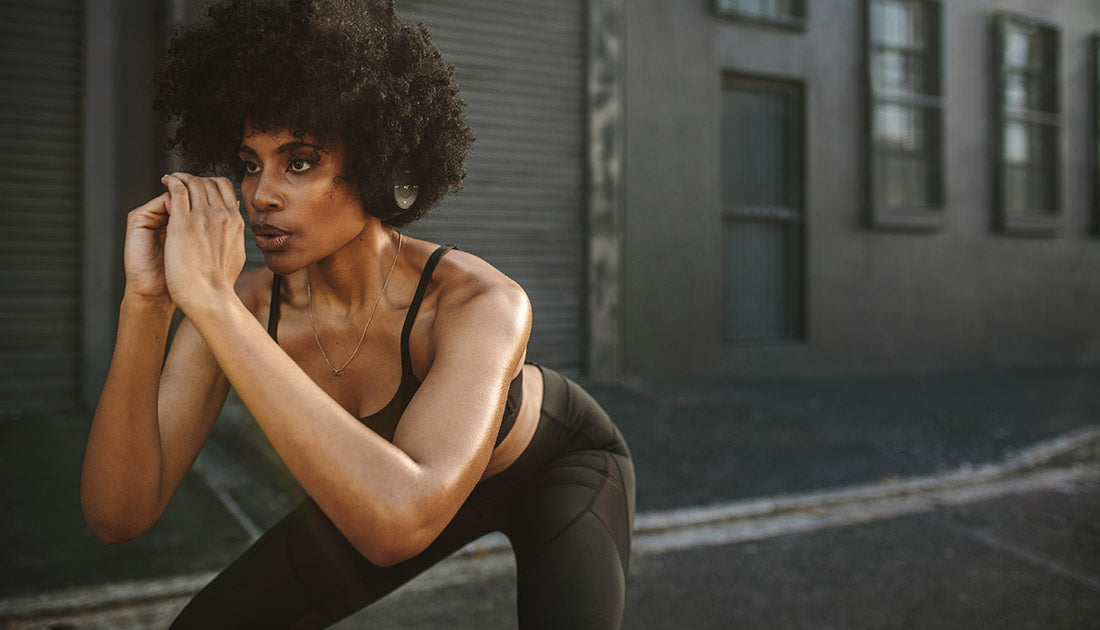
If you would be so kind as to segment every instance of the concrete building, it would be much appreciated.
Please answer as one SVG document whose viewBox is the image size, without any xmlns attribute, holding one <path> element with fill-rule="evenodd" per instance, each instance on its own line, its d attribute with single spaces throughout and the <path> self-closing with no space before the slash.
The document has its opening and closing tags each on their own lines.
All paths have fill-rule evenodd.
<svg viewBox="0 0 1100 630">
<path fill-rule="evenodd" d="M 1094 361 L 1100 356 L 1100 245 L 1096 233 L 1097 33 L 1100 29 L 1100 4 L 1091 0 L 791 0 L 719 0 L 715 3 L 643 0 L 626 3 L 626 108 L 623 365 L 626 372 L 869 370 Z"/>
<path fill-rule="evenodd" d="M 595 0 L 397 0 L 401 14 L 425 22 L 456 72 L 479 140 L 470 158 L 468 185 L 411 233 L 460 245 L 499 266 L 527 287 L 536 310 L 530 359 L 599 378 L 662 373 L 782 373 L 1093 362 L 1100 356 L 1100 241 L 1097 237 L 1097 204 L 1100 5 L 1093 0 Z M 17 414 L 95 400 L 109 359 L 121 285 L 121 228 L 125 211 L 153 196 L 170 159 L 160 148 L 160 123 L 149 107 L 148 80 L 170 25 L 199 16 L 201 0 L 10 1 L 0 5 L 2 78 L 0 204 L 0 411 Z"/>
</svg>

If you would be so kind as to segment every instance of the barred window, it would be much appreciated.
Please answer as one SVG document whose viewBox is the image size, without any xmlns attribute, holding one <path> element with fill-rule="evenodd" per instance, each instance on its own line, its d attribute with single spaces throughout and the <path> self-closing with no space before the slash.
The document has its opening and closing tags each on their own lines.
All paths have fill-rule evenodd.
<svg viewBox="0 0 1100 630">
<path fill-rule="evenodd" d="M 798 29 L 804 29 L 806 18 L 806 0 L 714 0 L 715 12 L 719 15 L 730 18 Z"/>
<path fill-rule="evenodd" d="M 869 0 L 867 4 L 867 73 L 869 101 L 869 186 L 872 224 L 878 227 L 935 228 L 941 224 L 943 199 L 942 138 L 943 98 L 941 68 L 941 8 L 938 0 Z"/>
<path fill-rule="evenodd" d="M 1059 162 L 1061 127 L 1058 59 L 1059 33 L 1053 26 L 1020 15 L 1002 14 L 997 16 L 995 46 L 997 97 L 996 101 L 997 145 L 996 167 L 997 197 L 1002 228 L 1009 232 L 1049 232 L 1057 226 L 1061 211 Z"/>
<path fill-rule="evenodd" d="M 724 228 L 724 337 L 728 345 L 740 345 L 797 341 L 804 338 L 805 283 L 804 136 L 804 98 L 802 85 L 779 80 L 729 75 L 723 80 L 721 173 Z"/>
</svg>

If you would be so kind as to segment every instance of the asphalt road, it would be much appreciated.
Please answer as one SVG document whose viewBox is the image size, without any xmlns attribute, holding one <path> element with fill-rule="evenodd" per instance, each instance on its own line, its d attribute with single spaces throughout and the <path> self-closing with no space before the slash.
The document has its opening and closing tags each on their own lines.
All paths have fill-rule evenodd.
<svg viewBox="0 0 1100 630">
<path fill-rule="evenodd" d="M 1100 370 L 1056 367 L 1048 369 L 786 379 L 667 379 L 588 385 L 618 421 L 634 452 L 639 478 L 639 515 L 623 628 L 1100 628 L 1100 598 Z M 154 531 L 131 543 L 111 548 L 93 539 L 81 520 L 76 493 L 87 417 L 35 416 L 0 418 L 0 487 L 6 519 L 0 519 L 0 628 L 162 628 L 193 592 L 291 505 L 299 493 L 246 417 L 226 413 L 199 463 Z M 492 538 L 339 626 L 345 628 L 515 628 L 515 589 L 509 554 Z"/>
</svg>

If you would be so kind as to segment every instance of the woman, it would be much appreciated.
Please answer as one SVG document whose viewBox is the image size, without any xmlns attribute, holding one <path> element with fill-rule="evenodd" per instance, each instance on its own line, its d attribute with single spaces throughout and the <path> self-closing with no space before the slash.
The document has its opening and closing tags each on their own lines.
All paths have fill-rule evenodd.
<svg viewBox="0 0 1100 630">
<path fill-rule="evenodd" d="M 411 223 L 462 182 L 464 156 L 472 139 L 451 73 L 424 29 L 397 21 L 392 2 L 232 0 L 210 8 L 208 22 L 173 39 L 157 84 L 157 108 L 176 124 L 173 139 L 192 171 L 232 173 L 239 178 L 242 202 L 267 268 L 243 273 L 243 223 L 230 179 L 175 173 L 162 178 L 167 191 L 129 214 L 125 244 L 126 285 L 114 355 L 89 436 L 82 480 L 82 505 L 90 528 L 107 543 L 133 539 L 154 524 L 200 451 L 232 386 L 309 497 L 202 590 L 176 620 L 176 627 L 323 627 L 379 598 L 473 539 L 495 529 L 508 535 L 517 557 L 519 619 L 522 627 L 616 628 L 621 620 L 634 500 L 633 467 L 625 444 L 602 410 L 579 387 L 554 372 L 524 362 L 532 315 L 522 288 L 475 256 L 401 235 L 395 228 Z M 176 307 L 185 313 L 165 359 L 166 336 Z"/>
</svg>

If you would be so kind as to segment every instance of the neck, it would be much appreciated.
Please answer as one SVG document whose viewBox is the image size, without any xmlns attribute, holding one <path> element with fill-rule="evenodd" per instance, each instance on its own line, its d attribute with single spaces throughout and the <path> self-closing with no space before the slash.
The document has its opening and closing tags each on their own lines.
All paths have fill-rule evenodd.
<svg viewBox="0 0 1100 630">
<path fill-rule="evenodd" d="M 365 309 L 370 309 L 381 296 L 382 289 L 397 258 L 400 235 L 392 228 L 383 225 L 378 221 L 370 221 L 358 236 L 336 251 L 305 269 L 311 288 L 313 306 L 331 312 L 344 312 L 346 318 L 353 319 Z"/>
</svg>

